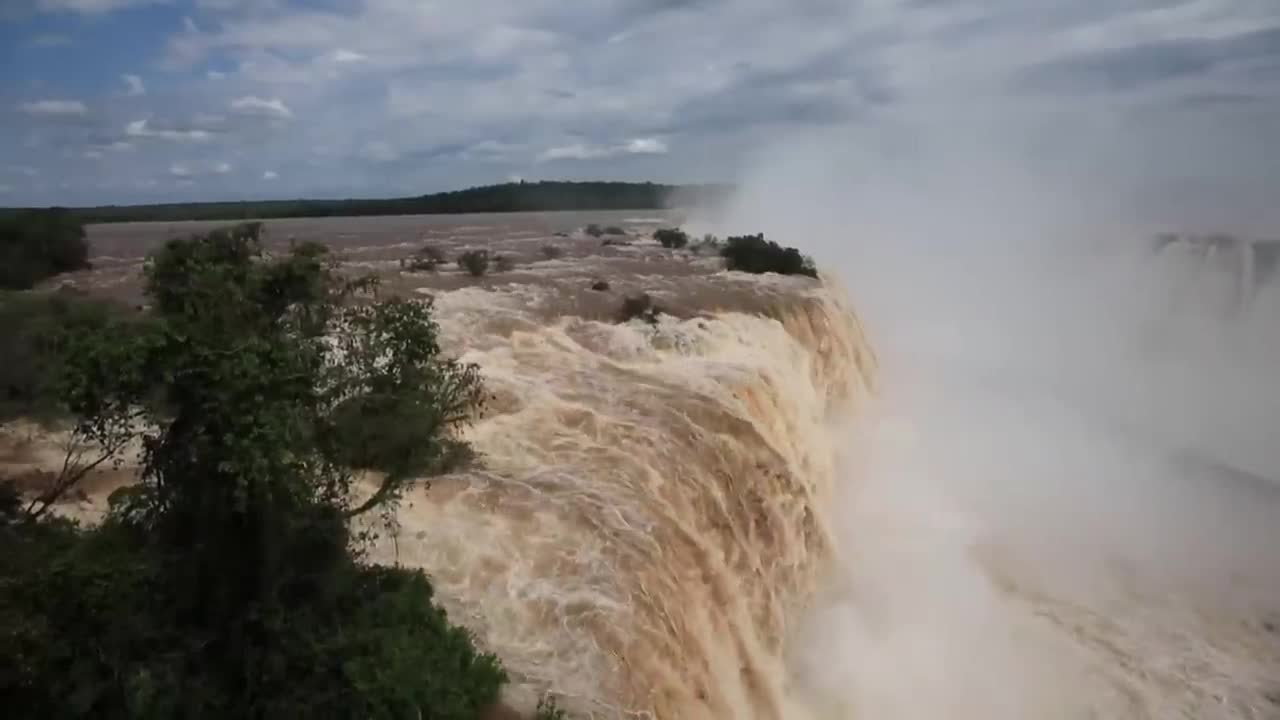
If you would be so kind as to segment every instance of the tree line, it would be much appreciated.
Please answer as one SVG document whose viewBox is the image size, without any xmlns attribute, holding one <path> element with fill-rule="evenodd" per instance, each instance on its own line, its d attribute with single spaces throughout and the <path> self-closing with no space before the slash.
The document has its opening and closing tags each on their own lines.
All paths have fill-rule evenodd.
<svg viewBox="0 0 1280 720">
<path fill-rule="evenodd" d="M 277 218 L 429 214 L 493 213 L 529 211 L 612 210 L 648 210 L 713 203 L 724 200 L 732 188 L 726 185 L 673 185 L 652 183 L 540 181 L 504 183 L 412 197 L 376 199 L 298 199 L 294 200 L 176 203 L 127 206 L 100 206 L 69 209 L 69 215 L 83 224 L 146 221 L 225 220 L 233 221 Z"/>
</svg>

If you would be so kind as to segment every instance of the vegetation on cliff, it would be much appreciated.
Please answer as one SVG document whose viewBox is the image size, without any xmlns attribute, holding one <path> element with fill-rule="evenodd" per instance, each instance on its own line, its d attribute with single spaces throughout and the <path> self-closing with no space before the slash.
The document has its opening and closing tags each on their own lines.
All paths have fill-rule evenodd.
<svg viewBox="0 0 1280 720">
<path fill-rule="evenodd" d="M 265 259 L 253 225 L 170 243 L 152 257 L 145 273 L 152 310 L 141 317 L 104 317 L 59 332 L 60 363 L 51 384 L 64 409 L 75 418 L 75 434 L 101 454 L 78 456 L 74 469 L 118 455 L 132 442 L 141 445 L 141 482 L 113 492 L 108 516 L 100 526 L 85 528 L 46 512 L 75 482 L 54 482 L 46 492 L 21 498 L 12 484 L 0 483 L 0 695 L 14 717 L 191 718 L 342 717 L 471 719 L 496 699 L 505 672 L 432 602 L 431 585 L 420 572 L 368 565 L 362 554 L 371 537 L 357 517 L 387 515 L 414 480 L 466 463 L 471 449 L 455 435 L 482 400 L 478 370 L 442 357 L 429 305 L 380 298 L 373 282 L 343 280 L 321 246 L 301 245 L 281 259 Z M 374 471 L 381 481 L 368 491 L 355 483 L 357 470 Z"/>
<path fill-rule="evenodd" d="M 725 259 L 727 270 L 754 273 L 775 273 L 787 275 L 797 274 L 816 278 L 818 274 L 812 259 L 804 255 L 795 247 L 784 247 L 773 241 L 766 240 L 763 234 L 728 237 L 720 252 Z"/>
</svg>

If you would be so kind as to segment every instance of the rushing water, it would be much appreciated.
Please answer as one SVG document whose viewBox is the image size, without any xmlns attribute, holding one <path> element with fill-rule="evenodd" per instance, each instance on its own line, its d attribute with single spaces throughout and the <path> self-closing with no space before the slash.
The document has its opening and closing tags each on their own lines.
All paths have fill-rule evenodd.
<svg viewBox="0 0 1280 720">
<path fill-rule="evenodd" d="M 496 396 L 492 410 L 470 435 L 485 459 L 483 472 L 436 484 L 399 515 L 398 560 L 428 569 L 453 616 L 469 624 L 530 690 L 552 687 L 572 710 L 612 717 L 636 710 L 666 717 L 780 718 L 794 715 L 780 651 L 796 613 L 815 589 L 832 551 L 833 532 L 825 513 L 835 482 L 833 429 L 850 410 L 866 403 L 875 363 L 855 318 L 836 290 L 800 290 L 775 317 L 730 313 L 695 319 L 621 325 L 573 319 L 512 324 L 534 300 L 492 292 L 466 291 L 440 297 L 441 317 L 464 359 L 480 363 Z"/>
<path fill-rule="evenodd" d="M 1180 434 L 1197 423 L 1157 423 L 1139 413 L 1103 413 L 1077 384 L 1094 375 L 1055 371 L 984 348 L 955 353 L 945 330 L 886 333 L 881 360 L 841 288 L 758 280 L 754 290 L 773 298 L 770 314 L 722 312 L 680 320 L 622 325 L 539 313 L 541 290 L 519 287 L 459 291 L 438 297 L 448 334 L 465 359 L 480 363 L 496 394 L 494 407 L 471 434 L 486 463 L 476 474 L 438 482 L 401 513 L 398 541 L 383 548 L 384 558 L 426 568 L 448 609 L 502 657 L 517 679 L 510 700 L 522 706 L 547 689 L 583 717 L 736 718 L 1276 718 L 1280 664 L 1277 493 L 1266 477 L 1217 464 Z M 944 316 L 966 333 L 964 346 L 994 343 L 951 307 Z M 1099 390 L 1139 393 L 1136 377 L 1098 376 Z M 1152 363 L 1152 387 L 1186 378 Z M 1076 358 L 1082 369 L 1109 367 L 1090 352 Z M 1256 318 L 1213 320 L 1255 327 Z M 1058 340 L 1081 339 L 1064 323 Z M 1263 417 L 1274 408 L 1264 400 L 1252 409 Z M 1182 329 L 1204 319 L 1181 313 Z M 1214 292 L 1191 291 L 1211 306 Z"/>
<path fill-rule="evenodd" d="M 381 272 L 399 292 L 433 294 L 449 351 L 481 366 L 493 398 L 469 433 L 483 463 L 410 494 L 376 553 L 379 560 L 421 567 L 433 577 L 439 601 L 505 663 L 513 678 L 507 700 L 522 709 L 549 691 L 576 717 L 808 720 L 867 718 L 1278 718 L 1280 709 L 1280 463 L 1273 440 L 1280 407 L 1274 385 L 1280 291 L 1269 285 L 1240 308 L 1227 275 L 1176 256 L 1092 266 L 1061 264 L 1028 279 L 934 256 L 929 263 L 832 263 L 851 284 L 722 273 L 712 258 L 670 253 L 645 242 L 616 248 L 506 221 L 508 234 L 449 231 L 443 239 L 410 224 L 390 241 L 399 252 L 426 239 L 464 246 L 479 237 L 518 258 L 518 270 L 475 282 L 450 269 L 435 277 L 400 274 L 392 252 L 352 246 L 351 263 Z M 620 294 L 649 290 L 674 313 L 653 324 L 612 321 Z M 565 258 L 543 260 L 537 250 L 548 241 L 570 249 Z M 84 278 L 124 277 L 134 261 Z M 614 285 L 606 294 L 586 289 L 599 276 Z"/>
</svg>

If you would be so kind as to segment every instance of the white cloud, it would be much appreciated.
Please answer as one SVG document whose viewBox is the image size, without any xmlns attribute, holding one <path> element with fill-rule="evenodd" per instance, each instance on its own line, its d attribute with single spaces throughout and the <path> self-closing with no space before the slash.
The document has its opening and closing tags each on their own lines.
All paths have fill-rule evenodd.
<svg viewBox="0 0 1280 720">
<path fill-rule="evenodd" d="M 126 136 L 144 138 L 158 138 L 179 141 L 190 141 L 201 142 L 208 141 L 213 136 L 206 130 L 196 128 L 192 129 L 151 128 L 147 119 L 129 122 L 125 129 Z"/>
<path fill-rule="evenodd" d="M 633 154 L 665 154 L 669 151 L 666 143 L 659 139 L 655 138 L 636 138 L 629 141 L 625 147 L 625 152 Z"/>
<path fill-rule="evenodd" d="M 1280 25 L 1276 0 L 1035 0 L 987 0 L 778 3 L 759 0 L 725 2 L 602 0 L 569 10 L 551 1 L 478 0 L 455 5 L 408 0 L 171 0 L 171 23 L 160 42 L 140 28 L 139 42 L 160 46 L 160 61 L 178 82 L 169 108 L 140 108 L 119 121 L 156 114 L 120 137 L 139 143 L 138 163 L 153 161 L 144 151 L 154 140 L 222 142 L 256 148 L 255 165 L 292 168 L 307 162 L 332 183 L 326 191 L 394 192 L 409 186 L 429 191 L 525 171 L 536 161 L 561 163 L 565 178 L 606 174 L 623 179 L 733 179 L 733 173 L 772 141 L 850 124 L 907 126 L 924 116 L 902 108 L 963 102 L 1002 108 L 1010 97 L 1023 102 L 1028 95 L 1011 81 L 1028 66 L 1165 43 L 1162 52 L 1135 59 L 1114 74 L 1121 79 L 1159 73 L 1162 62 L 1185 68 L 1169 94 L 1211 89 L 1220 95 L 1230 129 L 1214 135 L 1215 154 L 1200 140 L 1179 171 L 1187 177 L 1240 175 L 1243 150 L 1256 149 L 1250 168 L 1280 157 L 1280 143 L 1274 142 L 1280 81 L 1264 72 L 1278 56 L 1257 32 Z M 60 129 L 46 117 L 25 118 L 0 141 L 0 157 L 23 157 L 19 144 L 34 134 L 47 146 L 59 130 L 80 132 L 88 119 Z M 1130 106 L 1104 97 L 1085 104 L 1065 90 L 1045 102 L 1104 115 L 1118 127 L 1132 122 Z M 105 8 L 146 0 L 17 0 L 27 6 Z M 289 169 L 277 183 L 283 191 L 313 191 L 316 178 Z M 236 173 L 249 172 L 241 155 L 189 157 L 192 168 L 205 171 L 219 158 L 237 157 Z M 95 61 L 77 34 L 75 47 L 59 53 L 90 69 Z M 1237 36 L 1252 49 L 1231 61 L 1228 45 Z M 1095 75 L 1111 73 L 1112 57 L 1084 68 Z M 267 136 L 268 127 L 292 117 L 290 132 Z M 1258 187 L 1273 186 L 1274 170 L 1258 171 Z M 62 27 L 24 27 L 23 38 Z M 100 113 L 97 100 L 85 95 L 89 118 Z M 199 112 L 222 112 L 222 121 L 201 120 Z M 74 148 L 112 153 L 82 141 Z M 392 162 L 421 156 L 433 162 Z M 160 92 L 149 73 L 150 96 Z M 31 97 L 66 93 L 43 89 Z M 1190 43 L 1190 62 L 1178 53 Z M 1213 72 L 1197 72 L 1211 58 Z"/>
<path fill-rule="evenodd" d="M 170 175 L 179 178 L 189 178 L 193 175 L 189 168 L 182 164 L 174 163 L 169 170 Z"/>
<path fill-rule="evenodd" d="M 122 140 L 118 140 L 108 143 L 93 143 L 86 146 L 84 154 L 87 157 L 101 157 L 110 152 L 117 153 L 135 150 L 133 143 Z"/>
<path fill-rule="evenodd" d="M 255 5 L 274 5 L 273 0 L 195 0 L 196 5 L 201 8 L 224 11 L 241 9 Z"/>
<path fill-rule="evenodd" d="M 125 74 L 121 76 L 126 86 L 126 95 L 131 96 L 140 96 L 146 94 L 146 89 L 142 80 L 139 76 L 130 74 Z"/>
<path fill-rule="evenodd" d="M 213 172 L 217 174 L 226 174 L 231 173 L 232 167 L 229 163 L 221 162 L 216 164 L 213 168 Z"/>
<path fill-rule="evenodd" d="M 538 157 L 538 161 L 547 161 L 568 159 L 577 160 L 585 160 L 605 157 L 610 154 L 607 149 L 579 143 L 570 145 L 553 147 L 541 152 Z"/>
<path fill-rule="evenodd" d="M 268 170 L 263 173 L 262 180 L 274 180 L 279 177 L 277 173 L 270 170 Z"/>
<path fill-rule="evenodd" d="M 61 47 L 71 45 L 72 41 L 70 37 L 66 35 L 53 33 L 43 33 L 35 36 L 29 41 L 29 45 L 33 47 L 46 48 Z"/>
<path fill-rule="evenodd" d="M 368 57 L 360 53 L 346 49 L 337 49 L 330 58 L 337 63 L 347 63 L 366 61 Z"/>
<path fill-rule="evenodd" d="M 87 114 L 87 108 L 82 102 L 74 100 L 41 100 L 19 104 L 19 109 L 28 115 L 43 116 L 83 116 Z"/>
<path fill-rule="evenodd" d="M 282 118 L 292 118 L 292 112 L 279 98 L 265 99 L 254 96 L 243 96 L 232 101 L 230 107 L 234 110 L 243 114 Z"/>
<path fill-rule="evenodd" d="M 207 128 L 220 125 L 226 121 L 226 117 L 215 113 L 205 113 L 201 112 L 192 115 L 192 121 L 194 125 Z"/>
<path fill-rule="evenodd" d="M 635 138 L 621 144 L 610 146 L 603 146 L 578 143 L 562 146 L 551 147 L 538 155 L 537 160 L 541 162 L 560 160 L 587 160 L 608 158 L 626 154 L 645 155 L 665 154 L 669 151 L 666 142 L 656 138 Z"/>
<path fill-rule="evenodd" d="M 38 9 L 48 12 L 72 12 L 86 14 L 101 14 L 124 8 L 164 3 L 169 0 L 38 0 L 37 5 Z"/>
<path fill-rule="evenodd" d="M 388 143 L 384 141 L 372 141 L 366 143 L 362 151 L 363 157 L 378 162 L 390 162 L 399 159 L 400 153 Z"/>
</svg>

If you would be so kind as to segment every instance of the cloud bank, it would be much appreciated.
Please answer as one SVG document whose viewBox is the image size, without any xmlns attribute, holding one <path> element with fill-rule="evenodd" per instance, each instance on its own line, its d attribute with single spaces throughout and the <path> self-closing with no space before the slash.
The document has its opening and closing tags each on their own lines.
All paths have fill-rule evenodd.
<svg viewBox="0 0 1280 720">
<path fill-rule="evenodd" d="M 502 180 L 508 176 L 706 181 L 730 179 L 776 137 L 811 137 L 834 128 L 883 128 L 932 104 L 941 112 L 969 105 L 1049 112 L 1062 104 L 1089 109 L 1084 128 L 1153 125 L 1158 131 L 1129 151 L 1119 172 L 1135 172 L 1136 163 L 1158 165 L 1183 196 L 1210 190 L 1223 176 L 1250 177 L 1256 186 L 1276 178 L 1275 132 L 1280 85 L 1280 7 L 1269 0 L 996 0 L 776 3 L 763 0 L 606 0 L 575 8 L 547 0 L 482 0 L 448 7 L 411 0 L 240 1 L 34 0 L 3 28 L 18 38 L 4 91 L 10 109 L 0 149 L 21 163 L 46 168 L 49 184 L 24 186 L 31 202 L 112 201 L 241 196 L 269 168 L 282 174 L 270 191 L 292 195 L 399 195 Z M 175 162 L 203 164 L 232 159 L 235 171 L 179 190 L 153 183 Z M 138 143 L 137 153 L 104 157 L 99 177 L 71 160 L 120 140 Z M 107 62 L 126 42 L 131 47 L 128 67 Z M 41 37 L 75 38 L 66 47 L 38 47 Z M 78 146 L 64 158 L 49 149 Z M 142 133 L 127 130 L 144 117 Z"/>
</svg>

